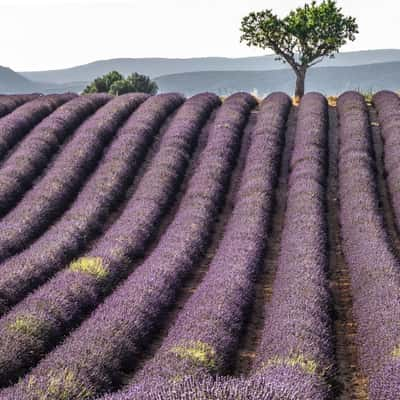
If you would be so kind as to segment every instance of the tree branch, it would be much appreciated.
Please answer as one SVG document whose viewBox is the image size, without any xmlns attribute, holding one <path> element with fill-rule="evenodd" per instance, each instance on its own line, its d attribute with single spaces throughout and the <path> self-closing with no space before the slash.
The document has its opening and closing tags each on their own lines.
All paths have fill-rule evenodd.
<svg viewBox="0 0 400 400">
<path fill-rule="evenodd" d="M 322 62 L 324 57 L 322 56 L 320 56 L 320 57 L 316 59 L 312 62 L 307 65 L 309 67 L 311 67 L 321 62 Z"/>
</svg>

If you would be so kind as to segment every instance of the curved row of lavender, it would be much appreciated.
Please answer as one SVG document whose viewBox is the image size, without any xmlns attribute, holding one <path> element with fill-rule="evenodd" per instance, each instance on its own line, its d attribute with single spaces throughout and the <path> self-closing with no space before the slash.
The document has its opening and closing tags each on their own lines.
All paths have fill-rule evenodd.
<svg viewBox="0 0 400 400">
<path fill-rule="evenodd" d="M 60 146 L 86 118 L 111 99 L 111 96 L 100 94 L 95 95 L 79 96 L 69 101 L 61 106 L 40 123 L 21 141 L 16 149 L 4 163 L 0 169 L 0 215 L 6 213 L 11 207 L 15 205 L 27 188 L 29 188 L 34 180 L 43 170 L 57 151 Z"/>
<path fill-rule="evenodd" d="M 100 165 L 86 183 L 70 207 L 62 217 L 35 242 L 28 249 L 4 262 L 0 267 L 0 315 L 4 314 L 9 308 L 63 267 L 79 252 L 96 231 L 100 230 L 106 218 L 118 203 L 128 188 L 139 168 L 149 147 L 163 122 L 184 101 L 180 95 L 172 94 L 165 94 L 150 98 L 142 104 L 138 108 L 118 131 L 114 140 L 105 154 Z M 132 98 L 141 101 L 148 97 L 141 96 Z"/>
<path fill-rule="evenodd" d="M 239 288 L 230 305 L 232 313 L 223 313 L 227 294 L 222 291 L 219 298 L 218 283 L 223 289 L 242 284 L 241 289 L 248 287 L 240 278 L 242 274 L 237 274 L 229 280 L 230 271 L 221 265 L 221 273 L 227 280 L 223 283 L 217 279 L 215 287 L 212 281 L 219 273 L 213 274 L 211 269 L 200 287 L 179 316 L 177 324 L 170 330 L 167 340 L 154 360 L 150 361 L 135 380 L 139 382 L 125 392 L 107 396 L 106 400 L 189 399 L 194 398 L 221 399 L 329 399 L 329 386 L 326 378 L 332 372 L 333 356 L 329 311 L 329 296 L 327 286 L 327 245 L 325 211 L 325 194 L 327 155 L 327 101 L 319 94 L 309 94 L 304 98 L 300 107 L 295 148 L 291 163 L 292 171 L 280 262 L 270 312 L 267 317 L 256 368 L 251 378 L 219 379 L 215 381 L 203 376 L 211 373 L 222 372 L 228 361 L 220 358 L 220 349 L 229 349 L 236 338 L 230 336 L 241 322 L 240 313 L 234 312 L 242 304 L 244 293 Z M 230 260 L 229 252 L 236 254 L 234 242 L 231 249 L 225 252 L 225 257 Z M 181 337 L 191 341 L 179 346 Z M 206 286 L 210 289 L 208 294 L 199 290 Z M 225 318 L 216 319 L 220 309 Z M 237 267 L 232 263 L 232 271 Z M 235 262 L 240 264 L 241 258 Z"/>
<path fill-rule="evenodd" d="M 80 126 L 75 134 L 55 160 L 45 174 L 10 212 L 0 220 L 0 262 L 21 250 L 30 242 L 47 228 L 67 207 L 84 183 L 86 179 L 96 166 L 104 150 L 115 135 L 117 130 L 128 117 L 148 96 L 141 94 L 130 94 L 118 97 L 112 100 L 100 109 Z"/>
<path fill-rule="evenodd" d="M 289 384 L 280 378 L 274 380 L 270 378 L 266 378 L 261 376 L 257 376 L 245 379 L 240 377 L 235 378 L 204 376 L 199 381 L 199 377 L 194 377 L 189 375 L 173 385 L 159 386 L 152 388 L 149 387 L 147 392 L 132 388 L 128 394 L 122 393 L 101 397 L 102 400 L 300 400 L 299 397 L 293 394 Z M 6 400 L 20 400 L 15 397 Z M 305 400 L 313 400 L 308 398 Z"/>
<path fill-rule="evenodd" d="M 4 117 L 5 116 L 13 111 L 18 107 L 24 104 L 25 103 L 35 99 L 35 98 L 39 97 L 39 94 L 33 94 L 29 95 L 1 95 L 0 98 L 0 118 Z"/>
<path fill-rule="evenodd" d="M 291 159 L 288 195 L 278 268 L 273 286 L 273 295 L 267 307 L 263 331 L 253 373 L 275 382 L 284 381 L 289 385 L 292 393 L 296 399 L 321 400 L 329 398 L 329 386 L 327 379 L 332 372 L 334 361 L 333 356 L 331 322 L 329 311 L 330 299 L 328 287 L 327 266 L 328 268 L 326 204 L 325 200 L 326 192 L 328 112 L 326 98 L 318 93 L 309 93 L 303 97 L 299 108 L 294 149 Z"/>
<path fill-rule="evenodd" d="M 14 111 L 0 119 L 0 160 L 1 162 L 9 150 L 22 138 L 37 124 L 51 113 L 58 107 L 77 96 L 76 94 L 67 93 L 65 94 L 41 96 L 20 106 Z"/>
<path fill-rule="evenodd" d="M 131 387 L 124 396 L 116 395 L 118 399 L 135 397 L 139 398 L 156 387 L 168 386 L 190 376 L 200 379 L 208 375 L 225 374 L 232 364 L 246 316 L 254 296 L 254 288 L 257 276 L 261 266 L 269 229 L 276 181 L 279 170 L 279 162 L 284 136 L 285 123 L 291 106 L 291 100 L 287 95 L 280 93 L 273 93 L 262 102 L 255 127 L 251 134 L 251 143 L 247 154 L 245 167 L 236 197 L 236 202 L 222 240 L 204 279 L 180 312 L 176 321 L 169 331 L 167 337 L 153 359 L 149 360 L 135 377 Z"/>
<path fill-rule="evenodd" d="M 372 400 L 396 399 L 400 390 L 400 358 L 399 335 L 400 307 L 400 265 L 393 252 L 384 225 L 383 218 L 379 209 L 374 162 L 367 108 L 363 97 L 355 92 L 347 92 L 338 99 L 337 107 L 340 124 L 339 179 L 340 215 L 342 242 L 345 257 L 350 271 L 353 300 L 353 312 L 357 325 L 357 338 L 360 362 L 363 371 L 369 379 L 369 395 Z"/>
<path fill-rule="evenodd" d="M 162 139 L 160 149 L 121 216 L 86 256 L 72 263 L 70 267 L 62 271 L 46 284 L 29 296 L 0 321 L 0 384 L 5 385 L 12 379 L 22 375 L 23 371 L 30 367 L 53 346 L 91 310 L 95 307 L 117 282 L 127 275 L 130 263 L 126 258 L 128 253 L 132 258 L 143 249 L 129 248 L 136 244 L 135 237 L 143 241 L 154 229 L 175 193 L 183 176 L 200 130 L 212 111 L 220 103 L 217 95 L 201 94 L 187 100 L 174 117 Z M 176 101 L 174 97 L 161 95 L 151 98 L 140 107 L 124 128 L 125 140 L 120 140 L 122 136 L 118 136 L 119 144 L 118 151 L 113 154 L 114 158 L 120 155 L 119 163 L 126 166 L 125 176 L 129 170 L 129 165 L 135 163 L 135 156 L 139 158 L 138 151 L 132 153 L 128 159 L 122 156 L 135 148 L 133 138 L 145 140 L 146 134 L 154 131 Z M 144 201 L 148 203 L 151 215 L 140 214 Z M 124 239 L 120 232 L 120 228 L 129 227 Z M 84 205 L 90 199 L 86 196 L 81 201 Z M 146 233 L 142 231 L 145 225 L 149 226 Z M 139 115 L 144 129 L 140 129 Z"/>
<path fill-rule="evenodd" d="M 134 363 L 133 358 L 155 329 L 167 308 L 172 306 L 184 278 L 195 265 L 197 260 L 204 249 L 211 234 L 218 208 L 222 203 L 228 187 L 232 168 L 240 146 L 240 139 L 249 114 L 255 103 L 254 98 L 247 94 L 241 93 L 228 97 L 218 111 L 207 144 L 201 155 L 198 167 L 191 178 L 174 220 L 163 235 L 155 250 L 151 254 L 107 300 L 97 308 L 88 320 L 47 357 L 23 380 L 15 386 L 2 391 L 3 399 L 27 399 L 48 398 L 64 400 L 73 399 L 87 399 L 119 385 L 125 362 Z M 146 211 L 147 203 L 143 201 L 142 208 Z M 104 272 L 109 271 L 107 263 Z M 112 251 L 113 242 L 108 252 Z"/>
<path fill-rule="evenodd" d="M 400 98 L 396 93 L 388 91 L 381 91 L 374 95 L 373 100 L 374 105 L 378 113 L 384 147 L 384 165 L 386 174 L 387 184 L 390 194 L 391 200 L 396 217 L 398 230 L 400 230 L 400 183 L 399 179 L 400 173 L 400 161 L 399 157 L 400 145 Z"/>
</svg>

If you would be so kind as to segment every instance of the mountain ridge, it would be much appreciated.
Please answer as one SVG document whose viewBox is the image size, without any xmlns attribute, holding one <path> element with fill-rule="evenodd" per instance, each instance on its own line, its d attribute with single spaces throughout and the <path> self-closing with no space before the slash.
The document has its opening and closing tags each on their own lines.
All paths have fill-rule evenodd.
<svg viewBox="0 0 400 400">
<path fill-rule="evenodd" d="M 292 94 L 295 83 L 295 76 L 292 71 L 288 70 L 256 71 L 204 71 L 167 75 L 155 78 L 161 92 L 178 91 L 190 95 L 203 91 L 210 91 L 222 95 L 226 95 L 236 91 L 244 91 L 251 92 L 256 90 L 261 96 L 274 91 L 281 91 Z M 329 95 L 335 95 L 348 90 L 375 91 L 386 89 L 396 90 L 400 89 L 400 62 L 393 62 L 389 63 L 381 63 L 344 67 L 322 67 L 310 69 L 306 81 L 306 91 L 317 91 Z"/>
<path fill-rule="evenodd" d="M 142 73 L 154 78 L 170 74 L 205 71 L 233 71 L 237 70 L 246 71 L 266 71 L 288 69 L 287 65 L 275 60 L 275 55 L 267 55 L 263 56 L 238 58 L 216 57 L 184 58 L 120 58 L 104 60 L 98 60 L 90 63 L 63 69 L 44 71 L 24 71 L 19 74 L 30 80 L 61 84 L 80 81 L 89 81 L 112 70 L 117 70 L 125 75 L 134 72 Z M 400 49 L 384 49 L 380 50 L 369 50 L 338 53 L 334 59 L 325 59 L 318 67 L 331 66 L 351 66 L 387 62 L 400 61 Z"/>
<path fill-rule="evenodd" d="M 340 93 L 346 90 L 357 89 L 364 91 L 374 91 L 382 89 L 398 90 L 400 86 L 400 50 L 372 51 L 364 52 L 340 53 L 346 55 L 345 59 L 338 57 L 336 63 L 347 63 L 366 58 L 375 61 L 384 58 L 398 58 L 398 60 L 390 62 L 377 62 L 360 65 L 344 66 L 326 66 L 322 63 L 318 66 L 310 69 L 307 76 L 306 89 L 332 95 Z M 270 70 L 242 70 L 200 70 L 168 74 L 164 73 L 153 77 L 159 86 L 160 92 L 177 91 L 187 95 L 191 95 L 198 92 L 211 91 L 223 95 L 238 91 L 255 91 L 261 94 L 277 91 L 293 92 L 295 76 L 291 70 L 284 67 Z M 83 80 L 75 79 L 62 83 L 44 79 L 40 81 L 32 80 L 6 67 L 0 67 L 0 93 L 27 93 L 31 92 L 56 93 L 69 91 L 81 92 L 90 80 Z M 243 60 L 259 61 L 260 57 L 251 57 Z M 226 58 L 212 58 L 221 61 Z M 70 78 L 78 78 L 77 75 Z"/>
</svg>

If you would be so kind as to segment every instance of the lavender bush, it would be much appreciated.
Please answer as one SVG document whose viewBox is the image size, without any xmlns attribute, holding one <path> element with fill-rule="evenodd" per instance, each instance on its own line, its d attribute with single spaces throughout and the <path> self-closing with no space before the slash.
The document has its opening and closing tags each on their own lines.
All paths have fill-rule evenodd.
<svg viewBox="0 0 400 400">
<path fill-rule="evenodd" d="M 363 372 L 369 377 L 369 395 L 372 400 L 396 399 L 400 390 L 400 373 L 399 330 L 400 310 L 400 265 L 393 252 L 384 227 L 383 218 L 379 209 L 374 162 L 367 108 L 363 97 L 355 92 L 348 92 L 339 97 L 337 105 L 340 122 L 339 189 L 341 231 L 344 254 L 350 270 L 353 300 L 353 312 L 357 325 L 357 338 L 360 362 Z"/>
<path fill-rule="evenodd" d="M 332 372 L 333 358 L 331 323 L 329 312 L 330 299 L 328 290 L 327 267 L 327 222 L 325 216 L 326 177 L 327 163 L 327 101 L 321 94 L 309 93 L 303 97 L 299 108 L 294 149 L 290 165 L 291 170 L 280 256 L 271 301 L 267 307 L 261 342 L 252 374 L 272 381 L 279 380 L 288 384 L 296 399 L 305 399 L 320 400 L 329 398 L 329 387 L 327 379 Z"/>
<path fill-rule="evenodd" d="M 73 99 L 61 106 L 49 116 L 40 123 L 22 140 L 17 148 L 4 163 L 0 169 L 0 213 L 4 214 L 12 207 L 30 185 L 36 176 L 40 174 L 63 142 L 77 127 L 87 117 L 112 98 L 111 96 L 100 94 L 78 97 Z"/>
<path fill-rule="evenodd" d="M 160 149 L 150 167 L 144 176 L 136 192 L 126 206 L 126 210 L 88 254 L 74 262 L 45 285 L 28 297 L 0 321 L 0 382 L 6 385 L 10 378 L 16 377 L 29 367 L 72 327 L 90 310 L 94 308 L 115 283 L 127 274 L 129 265 L 125 268 L 126 259 L 117 250 L 128 251 L 128 247 L 135 243 L 135 236 L 143 240 L 156 225 L 174 194 L 187 166 L 196 137 L 213 108 L 218 105 L 219 100 L 215 95 L 202 94 L 189 99 L 176 114 L 163 137 Z M 124 143 L 120 139 L 119 153 L 136 148 L 127 144 L 127 138 L 132 143 L 133 131 L 140 115 L 144 127 L 151 131 L 166 112 L 177 101 L 177 97 L 161 95 L 149 100 L 139 108 L 136 118 L 132 117 L 124 128 L 127 134 Z M 139 214 L 144 201 L 150 202 L 151 215 Z M 123 240 L 120 229 L 129 226 L 131 230 Z M 120 159 L 121 165 L 130 165 L 130 159 Z M 143 129 L 135 135 L 141 138 L 146 137 Z M 137 249 L 129 249 L 131 257 L 136 255 Z M 144 224 L 148 226 L 146 234 L 142 231 Z M 110 251 L 106 254 L 103 250 L 104 247 Z M 24 324 L 28 329 L 20 328 Z M 130 122 L 132 129 L 127 129 Z M 156 115 L 152 110 L 159 111 Z"/>
<path fill-rule="evenodd" d="M 119 383 L 124 363 L 132 357 L 148 339 L 162 317 L 164 311 L 172 305 L 184 278 L 194 266 L 197 259 L 207 244 L 218 208 L 227 190 L 231 169 L 238 151 L 242 131 L 255 100 L 247 94 L 236 94 L 227 99 L 218 112 L 206 147 L 203 153 L 197 170 L 190 180 L 188 188 L 181 202 L 177 215 L 164 234 L 156 248 L 146 260 L 129 277 L 66 341 L 41 362 L 29 375 L 18 384 L 2 393 L 3 398 L 38 399 L 86 399 L 94 396 Z M 106 276 L 114 269 L 119 268 L 125 263 L 113 265 L 102 255 L 106 253 L 129 257 L 129 243 L 117 245 L 113 243 L 104 243 L 101 254 L 97 254 L 97 260 L 90 261 L 96 274 L 85 273 L 84 265 L 79 275 L 84 279 Z M 149 202 L 143 201 L 142 208 L 145 213 Z M 129 231 L 131 225 L 124 228 Z"/>
<path fill-rule="evenodd" d="M 76 255 L 91 236 L 102 227 L 106 218 L 121 198 L 129 186 L 160 126 L 165 120 L 183 101 L 181 95 L 169 94 L 150 98 L 141 105 L 138 109 L 118 131 L 117 136 L 104 156 L 102 163 L 83 188 L 67 212 L 43 235 L 29 248 L 20 254 L 9 259 L 0 266 L 0 315 L 4 314 L 9 307 L 15 304 L 20 300 L 30 291 L 49 278 L 60 269 Z"/>
<path fill-rule="evenodd" d="M 65 93 L 67 94 L 42 96 L 30 101 L 18 108 L 13 112 L 0 119 L 0 161 L 2 161 L 9 150 L 36 125 L 58 107 L 75 97 L 75 94 Z"/>
<path fill-rule="evenodd" d="M 56 158 L 46 173 L 23 198 L 0 222 L 0 261 L 16 253 L 26 247 L 28 243 L 45 230 L 52 221 L 63 212 L 80 189 L 88 175 L 93 171 L 106 146 L 114 136 L 118 128 L 139 104 L 148 97 L 142 94 L 130 94 L 118 97 L 108 103 L 82 124 L 71 140 L 66 145 L 63 151 Z"/>
<path fill-rule="evenodd" d="M 257 164 L 265 155 L 264 149 L 255 138 L 250 148 L 247 165 L 238 194 L 238 200 L 224 238 L 205 279 L 179 315 L 177 322 L 170 330 L 167 338 L 154 359 L 149 361 L 135 379 L 134 384 L 121 393 L 105 396 L 104 400 L 165 399 L 270 399 L 326 399 L 330 396 L 327 378 L 332 371 L 333 358 L 326 271 L 327 261 L 326 246 L 325 195 L 327 154 L 327 107 L 325 98 L 316 94 L 309 94 L 304 98 L 300 107 L 295 147 L 291 163 L 292 171 L 290 180 L 289 200 L 277 280 L 275 284 L 271 310 L 268 314 L 256 368 L 250 378 L 210 378 L 210 374 L 223 373 L 229 363 L 230 353 L 234 350 L 243 317 L 241 307 L 248 302 L 253 284 L 245 279 L 255 275 L 256 265 L 250 266 L 253 257 L 238 257 L 246 246 L 232 239 L 230 248 L 225 247 L 235 228 L 245 234 L 239 238 L 246 243 L 253 226 L 252 222 L 232 225 L 243 205 L 247 203 L 247 215 L 256 216 L 258 207 L 262 207 L 263 202 L 253 204 L 247 199 L 245 187 L 252 189 L 248 194 L 252 200 L 254 185 L 245 172 L 257 170 Z M 262 247 L 262 235 L 249 242 L 250 253 L 258 243 Z M 241 270 L 239 266 L 248 263 L 249 268 Z M 264 197 L 265 204 L 270 204 L 270 198 Z M 267 228 L 260 224 L 258 233 Z M 275 174 L 267 167 L 268 174 Z"/>
<path fill-rule="evenodd" d="M 189 376 L 182 379 L 183 380 L 166 386 L 146 387 L 145 391 L 140 385 L 132 386 L 126 392 L 105 396 L 102 400 L 191 400 L 195 399 L 208 400 L 300 400 L 295 394 L 289 382 L 282 381 L 282 376 L 278 375 L 274 376 L 271 375 L 266 379 L 260 376 L 246 379 L 241 378 L 209 377 L 196 378 Z"/>
<path fill-rule="evenodd" d="M 220 244 L 207 273 L 203 281 L 180 312 L 176 322 L 170 330 L 168 336 L 154 358 L 148 361 L 133 382 L 139 386 L 142 396 L 155 387 L 166 387 L 182 380 L 189 375 L 198 378 L 212 374 L 223 374 L 229 367 L 238 344 L 245 317 L 254 294 L 254 287 L 268 235 L 275 184 L 278 171 L 281 150 L 284 139 L 284 128 L 291 102 L 286 94 L 276 93 L 267 97 L 261 104 L 256 125 L 252 134 L 245 167 L 236 199 L 236 203 Z"/>
<path fill-rule="evenodd" d="M 37 94 L 34 94 L 30 95 L 1 95 L 0 98 L 0 118 L 1 118 L 5 116 L 16 109 L 18 107 L 29 101 L 33 100 L 40 96 Z"/>
<path fill-rule="evenodd" d="M 400 165 L 399 155 L 400 145 L 400 101 L 399 97 L 396 93 L 388 91 L 381 91 L 374 95 L 373 102 L 378 113 L 381 130 L 384 146 L 384 163 L 388 186 L 393 207 L 395 213 L 398 230 L 400 228 L 400 181 L 399 183 Z"/>
</svg>

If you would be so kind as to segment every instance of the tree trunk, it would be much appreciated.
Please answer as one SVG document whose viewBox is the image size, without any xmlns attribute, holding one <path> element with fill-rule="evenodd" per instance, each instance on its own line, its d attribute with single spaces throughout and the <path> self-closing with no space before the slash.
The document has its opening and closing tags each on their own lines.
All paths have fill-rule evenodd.
<svg viewBox="0 0 400 400">
<path fill-rule="evenodd" d="M 296 80 L 295 98 L 299 100 L 304 96 L 305 90 L 305 82 L 306 70 L 304 69 L 300 69 L 300 70 L 296 72 L 297 79 Z"/>
</svg>

